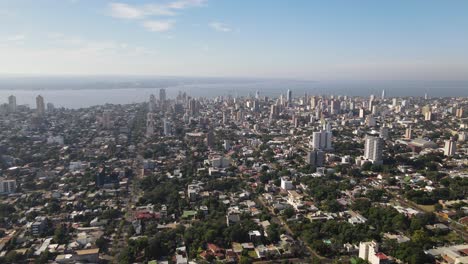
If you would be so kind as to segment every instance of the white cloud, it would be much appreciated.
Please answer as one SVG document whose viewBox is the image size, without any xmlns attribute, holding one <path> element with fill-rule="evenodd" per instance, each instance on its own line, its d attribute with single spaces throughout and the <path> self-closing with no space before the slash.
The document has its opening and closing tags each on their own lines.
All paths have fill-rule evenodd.
<svg viewBox="0 0 468 264">
<path fill-rule="evenodd" d="M 210 27 L 215 30 L 221 32 L 230 32 L 233 30 L 230 27 L 223 23 L 217 22 L 213 22 L 209 24 Z"/>
<path fill-rule="evenodd" d="M 164 32 L 169 30 L 173 27 L 174 23 L 174 21 L 168 20 L 164 21 L 148 20 L 143 23 L 143 26 L 148 30 L 154 32 Z"/>
<path fill-rule="evenodd" d="M 141 18 L 145 15 L 143 11 L 139 8 L 134 7 L 127 4 L 121 3 L 110 3 L 111 14 L 112 16 L 117 18 L 132 19 Z"/>
<path fill-rule="evenodd" d="M 174 9 L 183 9 L 194 6 L 199 6 L 205 3 L 207 1 L 205 0 L 178 0 L 180 1 L 175 1 L 168 4 L 168 7 Z"/>
<path fill-rule="evenodd" d="M 175 10 L 180 10 L 185 9 L 191 7 L 199 6 L 206 2 L 206 0 L 179 0 L 177 1 L 169 2 L 165 4 L 149 4 L 137 6 L 124 3 L 114 2 L 109 4 L 111 16 L 118 18 L 129 19 L 139 19 L 151 16 L 171 16 L 176 15 Z"/>
</svg>

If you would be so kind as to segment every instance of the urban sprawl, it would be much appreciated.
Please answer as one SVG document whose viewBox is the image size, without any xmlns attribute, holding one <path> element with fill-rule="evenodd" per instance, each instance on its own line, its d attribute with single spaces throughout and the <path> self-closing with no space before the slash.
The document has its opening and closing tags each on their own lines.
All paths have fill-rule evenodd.
<svg viewBox="0 0 468 264">
<path fill-rule="evenodd" d="M 427 95 L 419 97 L 387 97 L 384 90 L 379 96 L 361 97 L 297 94 L 290 90 L 276 98 L 267 97 L 258 92 L 244 97 L 222 96 L 211 98 L 196 98 L 180 91 L 176 98 L 166 98 L 166 89 L 161 89 L 146 102 L 121 105 L 109 104 L 77 109 L 59 108 L 38 94 L 35 108 L 20 104 L 21 99 L 12 95 L 1 102 L 0 113 L 0 263 L 305 263 L 412 263 L 468 263 L 468 155 L 467 97 L 433 98 Z"/>
</svg>

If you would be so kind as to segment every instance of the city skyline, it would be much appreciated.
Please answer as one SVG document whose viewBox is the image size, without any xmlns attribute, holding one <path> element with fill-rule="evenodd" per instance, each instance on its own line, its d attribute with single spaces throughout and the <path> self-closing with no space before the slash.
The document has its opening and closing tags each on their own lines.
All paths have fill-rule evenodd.
<svg viewBox="0 0 468 264">
<path fill-rule="evenodd" d="M 200 0 L 146 1 L 43 1 L 39 2 L 23 0 L 12 3 L 0 2 L 0 22 L 5 26 L 0 29 L 0 54 L 2 58 L 0 75 L 20 74 L 33 75 L 114 75 L 189 76 L 287 78 L 318 80 L 465 80 L 468 72 L 468 53 L 465 48 L 468 44 L 468 19 L 465 15 L 468 3 L 461 1 L 452 1 L 448 4 L 436 1 L 413 2 L 395 1 L 385 3 L 364 1 L 359 5 L 342 1 L 331 1 L 316 3 L 297 1 L 290 3 L 259 1 L 251 2 Z"/>
</svg>

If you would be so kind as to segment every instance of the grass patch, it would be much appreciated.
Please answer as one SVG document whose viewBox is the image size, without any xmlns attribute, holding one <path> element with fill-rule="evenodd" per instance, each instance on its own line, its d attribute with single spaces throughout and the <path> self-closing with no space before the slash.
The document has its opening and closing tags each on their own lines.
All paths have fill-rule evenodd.
<svg viewBox="0 0 468 264">
<path fill-rule="evenodd" d="M 435 205 L 421 205 L 417 204 L 417 207 L 421 209 L 422 210 L 427 213 L 431 213 L 435 211 Z"/>
</svg>

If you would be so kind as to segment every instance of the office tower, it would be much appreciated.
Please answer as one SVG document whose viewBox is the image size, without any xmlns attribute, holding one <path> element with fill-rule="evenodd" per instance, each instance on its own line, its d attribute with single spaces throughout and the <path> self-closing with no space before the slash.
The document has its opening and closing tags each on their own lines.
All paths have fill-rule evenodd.
<svg viewBox="0 0 468 264">
<path fill-rule="evenodd" d="M 306 162 L 310 165 L 316 167 L 322 167 L 324 164 L 325 158 L 325 154 L 323 151 L 319 150 L 314 150 L 307 153 Z"/>
<path fill-rule="evenodd" d="M 393 98 L 392 101 L 392 106 L 395 107 L 397 106 L 397 98 Z"/>
<path fill-rule="evenodd" d="M 364 158 L 370 161 L 374 164 L 382 164 L 383 162 L 382 158 L 383 146 L 383 139 L 379 137 L 371 136 L 367 135 L 369 136 L 366 136 L 365 143 Z"/>
<path fill-rule="evenodd" d="M 332 139 L 332 132 L 326 131 L 320 131 L 318 132 L 313 132 L 312 137 L 311 147 L 314 151 L 319 149 L 324 150 L 331 150 L 332 148 L 332 142 L 331 137 Z"/>
<path fill-rule="evenodd" d="M 451 156 L 455 155 L 456 151 L 456 143 L 452 137 L 451 139 L 447 140 L 445 140 L 444 153 L 445 156 Z"/>
<path fill-rule="evenodd" d="M 8 98 L 8 110 L 11 114 L 12 113 L 16 112 L 17 106 L 16 101 L 16 97 L 12 95 L 11 94 Z"/>
<path fill-rule="evenodd" d="M 260 95 L 258 90 L 257 90 L 255 95 L 255 99 L 258 99 L 256 100 L 260 99 Z"/>
<path fill-rule="evenodd" d="M 165 136 L 171 136 L 172 134 L 172 128 L 171 124 L 168 120 L 164 118 L 163 121 L 163 132 Z"/>
<path fill-rule="evenodd" d="M 384 100 L 385 98 L 385 90 L 382 90 L 382 92 L 381 99 Z"/>
<path fill-rule="evenodd" d="M 287 101 L 288 105 L 291 105 L 292 103 L 292 91 L 289 89 L 288 88 L 287 95 Z"/>
<path fill-rule="evenodd" d="M 45 114 L 45 106 L 43 97 L 40 95 L 39 94 L 36 98 L 36 109 L 38 116 L 44 116 Z"/>
<path fill-rule="evenodd" d="M 428 97 L 427 93 L 425 93 L 424 98 L 426 101 L 428 98 Z"/>
<path fill-rule="evenodd" d="M 150 97 L 148 105 L 148 111 L 150 112 L 154 112 L 156 107 L 156 98 L 154 94 L 151 94 Z"/>
<path fill-rule="evenodd" d="M 410 127 L 406 128 L 405 133 L 405 138 L 410 140 L 411 138 L 412 140 L 412 126 L 408 126 Z"/>
<path fill-rule="evenodd" d="M 149 137 L 153 136 L 154 134 L 155 128 L 155 124 L 154 113 L 150 113 L 152 112 L 148 113 L 147 112 L 146 129 L 146 136 Z"/>
</svg>

